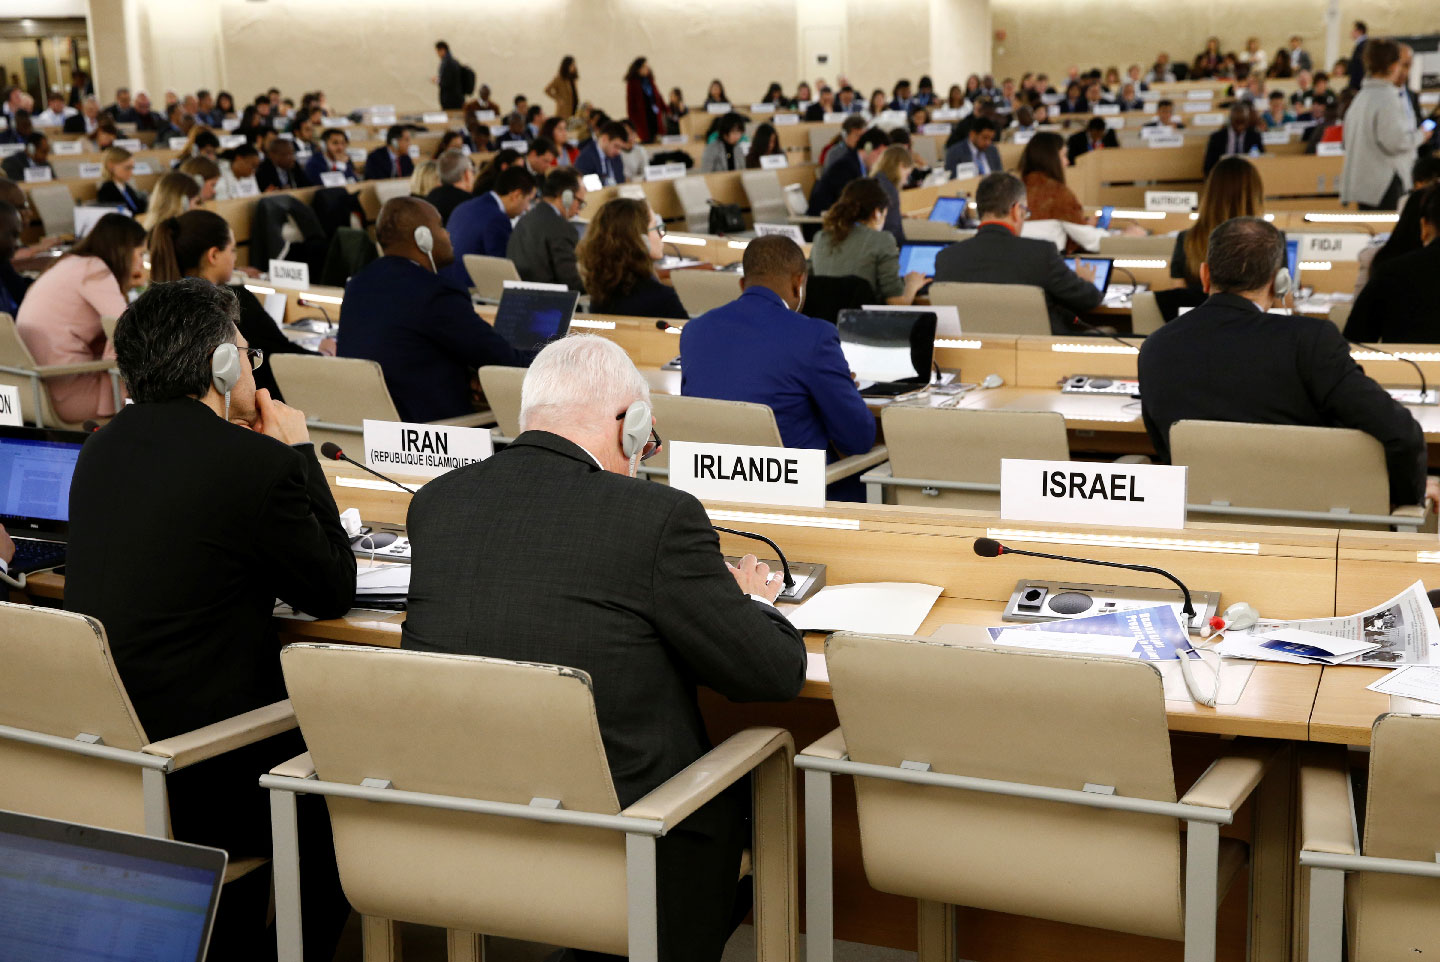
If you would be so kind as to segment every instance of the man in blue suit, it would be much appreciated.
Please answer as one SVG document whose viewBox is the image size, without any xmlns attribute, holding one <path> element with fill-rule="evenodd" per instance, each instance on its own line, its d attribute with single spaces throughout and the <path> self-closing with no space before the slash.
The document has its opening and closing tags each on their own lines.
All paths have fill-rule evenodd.
<svg viewBox="0 0 1440 962">
<path fill-rule="evenodd" d="M 865 131 L 857 140 L 853 149 L 846 151 L 839 160 L 827 166 L 811 190 L 806 213 L 812 216 L 822 215 L 837 199 L 851 181 L 870 175 L 889 141 L 883 132 L 873 128 Z"/>
<path fill-rule="evenodd" d="M 769 234 L 749 242 L 743 257 L 742 294 L 736 300 L 687 322 L 681 334 L 682 390 L 683 395 L 766 404 L 773 409 L 784 446 L 828 450 L 828 460 L 868 452 L 875 442 L 876 423 L 854 383 L 834 325 L 799 313 L 804 296 L 807 263 L 800 247 L 787 237 Z M 856 478 L 830 486 L 826 496 L 833 500 L 863 500 L 863 489 Z"/>
<path fill-rule="evenodd" d="M 454 250 L 454 263 L 442 272 L 443 276 L 463 290 L 468 290 L 470 281 L 462 259 L 467 254 L 505 258 L 514 221 L 528 210 L 535 193 L 536 181 L 522 163 L 500 172 L 491 191 L 460 204 L 451 212 L 448 227 Z"/>
<path fill-rule="evenodd" d="M 409 155 L 411 140 L 410 130 L 407 126 L 397 124 L 388 128 L 385 145 L 372 151 L 365 160 L 364 175 L 366 180 L 390 179 L 400 177 L 409 177 L 413 172 L 413 162 Z"/>
<path fill-rule="evenodd" d="M 976 174 L 982 177 L 1004 169 L 998 150 L 994 145 L 997 134 L 997 124 L 987 117 L 978 117 L 970 126 L 968 136 L 952 145 L 945 151 L 944 168 L 954 176 L 958 165 L 968 163 L 976 165 Z"/>
<path fill-rule="evenodd" d="M 343 173 L 347 182 L 356 182 L 360 179 L 348 154 L 349 141 L 348 136 L 343 129 L 331 127 L 324 130 L 321 139 L 324 150 L 314 151 L 306 165 L 305 171 L 311 183 L 315 185 L 322 185 L 322 174 L 334 172 Z"/>
<path fill-rule="evenodd" d="M 403 197 L 387 200 L 378 217 L 376 237 L 385 255 L 360 270 L 346 285 L 345 327 L 337 343 L 337 356 L 372 359 L 381 365 L 385 381 L 402 421 L 424 423 L 473 413 L 471 382 L 475 370 L 484 365 L 520 366 L 524 363 L 511 346 L 477 315 L 467 294 L 436 275 L 436 268 L 444 268 L 455 258 L 449 237 L 434 206 L 415 197 Z M 428 257 L 414 238 L 417 227 L 429 229 L 433 246 Z"/>
<path fill-rule="evenodd" d="M 626 182 L 620 154 L 628 142 L 628 135 L 624 126 L 620 123 L 611 121 L 602 125 L 577 156 L 574 166 L 580 174 L 595 174 L 599 176 L 604 187 Z"/>
</svg>

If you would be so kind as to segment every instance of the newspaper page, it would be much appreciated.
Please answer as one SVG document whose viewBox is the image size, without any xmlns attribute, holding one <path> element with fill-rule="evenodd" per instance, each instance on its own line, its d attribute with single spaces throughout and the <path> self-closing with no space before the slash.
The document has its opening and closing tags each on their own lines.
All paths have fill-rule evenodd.
<svg viewBox="0 0 1440 962">
<path fill-rule="evenodd" d="M 1377 606 L 1351 616 L 1283 621 L 1261 619 L 1250 632 L 1259 633 L 1280 628 L 1297 628 L 1337 638 L 1380 645 L 1346 664 L 1372 667 L 1393 668 L 1405 665 L 1440 664 L 1440 625 L 1422 582 L 1418 581 L 1399 595 Z"/>
</svg>

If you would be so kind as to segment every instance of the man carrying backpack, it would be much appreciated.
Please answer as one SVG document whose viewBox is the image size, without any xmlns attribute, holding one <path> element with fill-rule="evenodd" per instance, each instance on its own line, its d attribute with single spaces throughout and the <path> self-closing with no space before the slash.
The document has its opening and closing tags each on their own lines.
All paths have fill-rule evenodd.
<svg viewBox="0 0 1440 962">
<path fill-rule="evenodd" d="M 470 68 L 461 64 L 452 56 L 448 43 L 440 39 L 435 45 L 437 55 L 440 59 L 439 69 L 435 80 L 439 89 L 440 107 L 445 110 L 459 110 L 463 108 L 465 97 L 475 89 L 475 74 Z"/>
</svg>

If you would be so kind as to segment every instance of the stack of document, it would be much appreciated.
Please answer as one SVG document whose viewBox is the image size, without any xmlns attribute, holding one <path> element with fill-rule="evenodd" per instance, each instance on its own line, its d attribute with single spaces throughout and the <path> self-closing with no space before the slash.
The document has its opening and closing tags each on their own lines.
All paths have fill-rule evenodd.
<svg viewBox="0 0 1440 962">
<path fill-rule="evenodd" d="M 876 634 L 912 635 L 917 632 L 942 592 L 939 586 L 910 583 L 858 583 L 827 586 L 806 602 L 787 614 L 792 624 L 799 630 L 834 631 L 842 630 Z"/>
<path fill-rule="evenodd" d="M 411 565 L 402 563 L 360 565 L 357 574 L 357 582 L 355 606 L 365 608 L 376 608 L 390 610 L 401 610 L 405 608 L 409 585 Z"/>
<path fill-rule="evenodd" d="M 1378 649 L 1381 645 L 1359 641 L 1354 641 L 1296 628 L 1269 628 L 1253 630 L 1247 633 L 1229 632 L 1215 648 L 1221 655 L 1229 657 L 1303 664 L 1339 665 L 1359 658 L 1367 653 Z"/>
</svg>

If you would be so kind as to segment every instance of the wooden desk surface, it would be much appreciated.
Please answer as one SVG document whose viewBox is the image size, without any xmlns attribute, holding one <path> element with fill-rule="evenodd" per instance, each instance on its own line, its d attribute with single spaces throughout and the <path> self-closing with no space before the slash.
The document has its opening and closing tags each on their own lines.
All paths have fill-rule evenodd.
<svg viewBox="0 0 1440 962">
<path fill-rule="evenodd" d="M 1310 719 L 1309 739 L 1313 741 L 1355 745 L 1369 745 L 1372 726 L 1377 718 L 1390 710 L 1390 696 L 1365 689 L 1386 673 L 1387 669 L 1362 667 L 1324 667 Z"/>
</svg>

